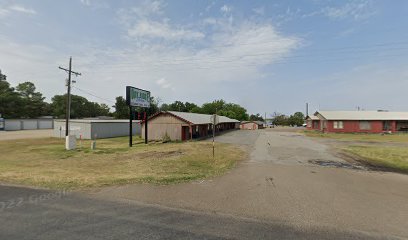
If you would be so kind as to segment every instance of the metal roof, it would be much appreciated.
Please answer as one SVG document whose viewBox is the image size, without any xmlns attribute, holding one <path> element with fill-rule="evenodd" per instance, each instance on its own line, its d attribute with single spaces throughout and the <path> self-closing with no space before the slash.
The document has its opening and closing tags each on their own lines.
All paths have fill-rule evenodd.
<svg viewBox="0 0 408 240">
<path fill-rule="evenodd" d="M 106 120 L 92 119 L 70 119 L 69 122 L 82 123 L 129 123 L 129 120 L 123 119 Z M 65 122 L 65 119 L 56 119 L 53 121 L 60 122 Z M 131 122 L 136 123 L 141 122 L 141 120 L 134 120 Z"/>
<path fill-rule="evenodd" d="M 305 118 L 307 119 L 314 120 L 320 120 L 317 116 L 313 115 L 309 115 Z"/>
<path fill-rule="evenodd" d="M 196 124 L 211 124 L 211 116 L 213 115 L 206 114 L 202 114 L 185 112 L 167 111 L 167 112 L 185 120 L 191 123 Z M 219 116 L 219 123 L 239 123 L 239 121 L 234 119 L 231 119 L 227 117 L 223 116 Z"/>
<path fill-rule="evenodd" d="M 398 112 L 378 111 L 319 111 L 315 113 L 316 116 L 320 116 L 327 120 L 408 120 L 408 112 Z"/>
<path fill-rule="evenodd" d="M 262 125 L 265 123 L 261 121 L 242 121 L 241 124 L 250 123 L 256 123 L 258 125 Z"/>
</svg>

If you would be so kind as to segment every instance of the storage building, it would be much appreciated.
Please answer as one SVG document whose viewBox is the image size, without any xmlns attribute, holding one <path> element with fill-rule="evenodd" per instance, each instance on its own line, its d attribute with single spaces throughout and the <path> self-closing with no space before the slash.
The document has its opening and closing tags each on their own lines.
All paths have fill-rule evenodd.
<svg viewBox="0 0 408 240">
<path fill-rule="evenodd" d="M 82 137 L 82 139 L 107 138 L 125 136 L 129 136 L 129 120 L 107 120 L 85 119 L 71 119 L 69 122 L 70 135 L 75 135 L 79 138 Z M 53 136 L 62 138 L 65 137 L 65 120 L 55 120 L 54 125 Z M 141 133 L 140 120 L 134 120 L 132 124 L 133 135 L 140 135 Z"/>
<path fill-rule="evenodd" d="M 397 132 L 408 132 L 408 112 L 399 112 L 377 111 L 319 111 L 314 114 L 314 117 L 310 116 L 308 122 L 313 124 L 307 126 L 308 129 L 317 129 L 323 132 L 333 132 L 356 133 L 368 133 Z M 318 120 L 315 120 L 317 116 Z"/>
<path fill-rule="evenodd" d="M 148 118 L 148 140 L 160 140 L 164 139 L 166 135 L 172 140 L 184 140 L 204 138 L 212 135 L 213 127 L 211 120 L 212 115 L 185 112 L 163 111 L 156 114 Z M 239 121 L 237 120 L 222 116 L 219 116 L 219 124 L 216 125 L 215 132 L 218 133 L 226 130 L 237 129 L 239 128 Z M 145 124 L 142 121 L 142 134 L 144 131 Z M 144 137 L 144 134 L 141 135 Z"/>
<path fill-rule="evenodd" d="M 240 123 L 240 129 L 245 130 L 255 130 L 264 128 L 264 122 L 260 121 L 244 121 Z"/>
</svg>

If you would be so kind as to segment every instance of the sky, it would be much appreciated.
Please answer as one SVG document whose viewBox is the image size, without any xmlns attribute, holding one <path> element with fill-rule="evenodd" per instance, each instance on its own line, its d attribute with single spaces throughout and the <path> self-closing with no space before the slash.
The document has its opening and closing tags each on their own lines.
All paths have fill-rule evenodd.
<svg viewBox="0 0 408 240">
<path fill-rule="evenodd" d="M 309 102 L 309 111 L 324 110 L 375 110 L 408 111 L 408 0 L 352 0 L 336 1 L 332 0 L 232 1 L 197 1 L 185 0 L 163 1 L 48 0 L 28 1 L 0 0 L 0 68 L 12 85 L 27 81 L 33 82 L 49 102 L 52 96 L 66 93 L 65 80 L 68 75 L 57 67 L 68 67 L 69 56 L 73 57 L 73 70 L 81 73 L 71 91 L 92 101 L 114 105 L 115 96 L 125 96 L 125 87 L 128 85 L 148 90 L 164 104 L 179 100 L 200 104 L 218 99 L 239 104 L 247 108 L 249 113 L 271 114 L 275 112 L 290 114 L 297 111 L 305 112 L 305 103 Z"/>
</svg>

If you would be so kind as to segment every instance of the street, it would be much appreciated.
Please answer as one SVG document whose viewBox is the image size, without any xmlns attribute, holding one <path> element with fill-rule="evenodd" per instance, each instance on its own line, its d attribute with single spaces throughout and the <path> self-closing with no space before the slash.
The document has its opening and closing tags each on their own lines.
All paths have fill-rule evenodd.
<svg viewBox="0 0 408 240">
<path fill-rule="evenodd" d="M 69 192 L 64 193 L 3 186 L 0 189 L 1 194 L 0 202 L 5 203 L 16 201 L 17 206 L 7 206 L 1 210 L 0 227 L 0 239 L 39 239 L 43 240 L 52 239 L 335 239 L 381 239 L 381 237 L 369 234 L 344 231 L 340 232 L 317 228 L 313 229 L 303 230 L 280 223 L 268 223 L 246 218 L 242 218 L 220 214 L 208 214 L 139 203 L 132 201 L 104 201 Z M 20 202 L 22 197 L 24 201 Z"/>
<path fill-rule="evenodd" d="M 309 162 L 317 159 L 344 162 L 344 160 L 334 155 L 327 146 L 297 133 L 288 131 L 262 130 L 258 131 L 234 131 L 217 137 L 216 141 L 237 144 L 248 151 L 249 159 L 240 163 L 226 174 L 215 178 L 174 185 L 135 184 L 97 189 L 82 192 L 54 191 L 7 186 L 0 186 L 0 239 L 406 239 L 408 235 L 408 193 L 406 189 L 408 182 L 408 176 L 402 174 L 367 171 L 363 169 L 356 169 L 333 167 L 323 167 Z"/>
</svg>

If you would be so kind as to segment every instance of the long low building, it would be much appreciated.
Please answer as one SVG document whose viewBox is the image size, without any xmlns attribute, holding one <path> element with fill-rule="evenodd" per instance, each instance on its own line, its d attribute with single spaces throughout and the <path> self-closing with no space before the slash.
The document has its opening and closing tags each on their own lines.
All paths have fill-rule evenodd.
<svg viewBox="0 0 408 240">
<path fill-rule="evenodd" d="M 167 137 L 171 140 L 183 140 L 181 141 L 192 139 L 204 138 L 212 135 L 213 127 L 211 120 L 212 115 L 184 112 L 164 111 L 155 114 L 148 119 L 148 140 L 162 140 Z M 219 124 L 216 125 L 215 130 L 216 133 L 232 129 L 239 129 L 239 121 L 237 120 L 222 116 L 218 116 L 219 120 Z M 142 137 L 144 137 L 144 131 L 145 125 L 142 121 Z"/>
<path fill-rule="evenodd" d="M 240 129 L 245 130 L 252 130 L 263 129 L 264 127 L 264 122 L 260 121 L 244 121 L 240 123 Z"/>
<path fill-rule="evenodd" d="M 402 132 L 408 132 L 408 112 L 371 111 L 318 111 L 313 115 L 306 117 L 307 125 L 307 129 L 312 130 L 318 130 L 324 132 L 334 132 L 357 133 L 363 133 Z"/>
<path fill-rule="evenodd" d="M 88 119 L 71 119 L 69 122 L 70 135 L 74 135 L 78 138 L 86 139 L 103 138 L 108 138 L 124 136 L 128 136 L 129 132 L 129 120 L 110 120 Z M 61 138 L 65 137 L 65 120 L 55 120 L 54 125 L 53 136 Z M 133 135 L 140 135 L 141 133 L 140 120 L 134 120 L 132 124 Z"/>
</svg>

